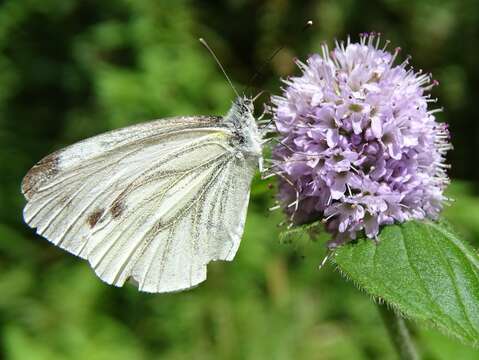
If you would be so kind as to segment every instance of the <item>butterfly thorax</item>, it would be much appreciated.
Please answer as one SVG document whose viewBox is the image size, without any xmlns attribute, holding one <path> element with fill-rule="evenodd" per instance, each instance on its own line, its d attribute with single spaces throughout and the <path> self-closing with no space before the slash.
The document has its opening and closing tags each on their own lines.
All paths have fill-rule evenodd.
<svg viewBox="0 0 479 360">
<path fill-rule="evenodd" d="M 228 113 L 224 118 L 224 122 L 231 128 L 235 136 L 235 143 L 234 145 L 244 156 L 253 157 L 259 160 L 262 156 L 262 137 L 259 130 L 253 115 L 254 107 L 251 99 L 244 97 L 239 97 L 234 101 L 232 106 Z"/>
</svg>

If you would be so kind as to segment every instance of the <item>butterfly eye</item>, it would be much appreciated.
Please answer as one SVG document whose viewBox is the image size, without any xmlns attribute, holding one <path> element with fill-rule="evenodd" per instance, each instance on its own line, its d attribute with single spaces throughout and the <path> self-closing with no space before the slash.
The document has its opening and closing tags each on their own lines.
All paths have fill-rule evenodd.
<svg viewBox="0 0 479 360">
<path fill-rule="evenodd" d="M 251 99 L 245 99 L 244 104 L 244 109 L 248 111 L 252 111 L 253 109 L 253 101 L 252 103 Z"/>
<path fill-rule="evenodd" d="M 247 99 L 240 104 L 241 111 L 244 112 L 251 112 L 252 110 L 252 104 Z"/>
</svg>

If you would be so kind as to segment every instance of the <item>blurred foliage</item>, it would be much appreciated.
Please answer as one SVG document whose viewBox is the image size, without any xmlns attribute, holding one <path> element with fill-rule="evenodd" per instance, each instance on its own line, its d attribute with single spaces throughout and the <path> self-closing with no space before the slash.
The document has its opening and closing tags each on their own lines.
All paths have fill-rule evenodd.
<svg viewBox="0 0 479 360">
<path fill-rule="evenodd" d="M 278 93 L 279 77 L 296 73 L 292 60 L 318 50 L 320 41 L 371 30 L 379 31 L 413 56 L 413 62 L 434 73 L 443 85 L 434 90 L 447 111 L 440 117 L 450 122 L 456 148 L 451 157 L 455 181 L 449 191 L 456 201 L 445 214 L 477 247 L 479 236 L 479 213 L 477 152 L 479 137 L 478 79 L 479 2 L 475 0 L 379 0 L 365 1 L 343 0 L 302 1 L 284 0 L 212 0 L 202 1 L 158 0 L 3 0 L 0 9 L 0 357 L 11 359 L 329 359 L 392 359 L 396 358 L 372 302 L 331 268 L 317 269 L 324 255 L 324 241 L 280 244 L 278 240 L 280 213 L 267 213 L 275 191 L 256 179 L 244 238 L 235 262 L 210 265 L 208 281 L 192 292 L 156 296 L 139 293 L 131 286 L 119 289 L 108 286 L 96 278 L 87 264 L 47 244 L 22 223 L 21 212 L 24 201 L 19 192 L 20 179 L 33 163 L 57 148 L 108 129 L 153 118 L 177 114 L 221 114 L 227 111 L 233 96 L 218 68 L 196 38 L 206 37 L 237 84 L 247 85 L 250 78 L 277 46 L 284 42 L 285 48 L 265 69 L 254 86 Z M 479 354 L 431 330 L 414 328 L 425 359 L 476 359 Z M 316 26 L 305 32 L 300 31 L 307 19 L 314 19 Z"/>
</svg>

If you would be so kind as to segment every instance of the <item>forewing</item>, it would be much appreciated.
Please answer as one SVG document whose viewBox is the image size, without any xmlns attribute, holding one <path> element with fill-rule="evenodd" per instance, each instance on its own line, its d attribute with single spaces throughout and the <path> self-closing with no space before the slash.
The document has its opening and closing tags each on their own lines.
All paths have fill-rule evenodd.
<svg viewBox="0 0 479 360">
<path fill-rule="evenodd" d="M 137 282 L 140 290 L 151 292 L 165 292 L 182 290 L 196 285 L 206 279 L 206 264 L 212 260 L 231 260 L 237 251 L 242 233 L 249 196 L 249 187 L 255 168 L 254 160 L 244 158 L 231 144 L 233 135 L 216 117 L 184 117 L 157 121 L 114 131 L 78 143 L 47 157 L 32 168 L 23 181 L 22 190 L 28 200 L 24 213 L 24 220 L 50 241 L 72 253 L 88 260 L 99 277 L 109 283 L 120 287 L 129 278 Z"/>
</svg>

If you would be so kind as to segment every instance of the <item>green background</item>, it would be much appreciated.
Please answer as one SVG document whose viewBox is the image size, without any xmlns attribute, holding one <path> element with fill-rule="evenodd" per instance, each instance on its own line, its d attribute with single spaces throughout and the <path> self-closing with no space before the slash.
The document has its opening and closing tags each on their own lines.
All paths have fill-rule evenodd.
<svg viewBox="0 0 479 360">
<path fill-rule="evenodd" d="M 0 6 L 0 358 L 15 359 L 392 359 L 396 358 L 373 303 L 330 266 L 317 270 L 324 255 L 324 238 L 314 242 L 299 238 L 291 244 L 280 244 L 278 237 L 281 214 L 267 212 L 275 194 L 263 180 L 255 179 L 245 233 L 241 247 L 234 262 L 211 264 L 207 282 L 192 291 L 167 295 L 143 295 L 130 286 L 120 289 L 108 286 L 96 278 L 86 263 L 54 247 L 22 223 L 21 210 L 25 202 L 19 191 L 20 179 L 36 161 L 58 148 L 106 130 L 154 118 L 184 114 L 225 114 L 234 95 L 209 54 L 196 39 L 207 38 L 240 90 L 280 43 L 286 48 L 265 68 L 254 87 L 278 93 L 280 84 L 278 78 L 297 73 L 292 60 L 318 51 L 320 43 L 366 31 L 380 31 L 406 54 L 413 54 L 412 64 L 434 74 L 442 85 L 433 91 L 446 111 L 438 116 L 451 124 L 455 149 L 451 156 L 453 183 L 448 191 L 457 201 L 444 213 L 475 246 L 479 245 L 478 149 L 479 137 L 479 66 L 479 2 L 475 0 L 377 0 L 371 1 L 335 0 L 313 1 L 271 0 L 186 1 L 108 0 L 6 0 Z M 432 330 L 413 324 L 413 331 L 426 359 L 477 359 L 478 353 Z M 316 24 L 304 33 L 302 27 L 311 18 Z"/>
</svg>

